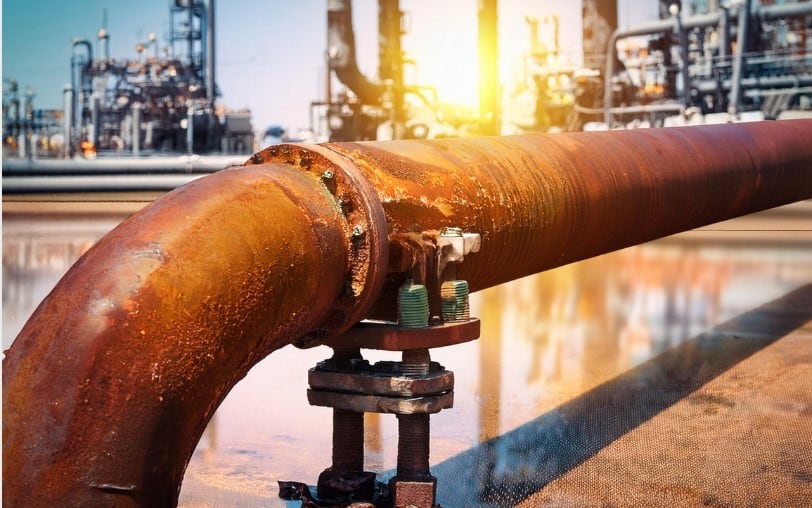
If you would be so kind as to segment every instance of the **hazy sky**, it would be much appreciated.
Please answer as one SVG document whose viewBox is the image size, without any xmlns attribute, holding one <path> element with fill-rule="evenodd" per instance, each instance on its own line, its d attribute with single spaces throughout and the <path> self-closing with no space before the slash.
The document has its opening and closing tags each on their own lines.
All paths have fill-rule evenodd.
<svg viewBox="0 0 812 508">
<path fill-rule="evenodd" d="M 288 128 L 308 127 L 309 102 L 322 97 L 326 38 L 326 0 L 218 0 L 216 4 L 216 58 L 218 86 L 223 95 L 220 102 L 231 108 L 251 108 L 255 129 L 262 130 L 270 124 L 280 124 Z M 169 0 L 4 0 L 2 4 L 2 78 L 16 78 L 22 88 L 31 85 L 36 91 L 35 108 L 60 108 L 62 87 L 70 80 L 69 64 L 73 37 L 87 38 L 95 43 L 105 10 L 112 57 L 119 59 L 135 58 L 135 45 L 154 31 L 163 47 L 169 31 Z M 417 62 L 410 72 L 416 82 L 437 87 L 441 100 L 476 105 L 476 54 L 477 0 L 401 0 L 401 9 L 407 12 L 408 33 L 403 40 L 404 51 Z M 527 14 L 539 17 L 556 12 L 561 18 L 561 47 L 568 56 L 578 60 L 580 52 L 580 1 L 520 0 L 502 0 L 499 5 L 500 27 L 501 72 L 504 79 L 516 73 L 523 53 L 529 48 L 529 30 L 524 19 Z M 377 73 L 377 0 L 354 0 L 353 4 L 359 65 L 364 73 L 373 78 Z"/>
</svg>

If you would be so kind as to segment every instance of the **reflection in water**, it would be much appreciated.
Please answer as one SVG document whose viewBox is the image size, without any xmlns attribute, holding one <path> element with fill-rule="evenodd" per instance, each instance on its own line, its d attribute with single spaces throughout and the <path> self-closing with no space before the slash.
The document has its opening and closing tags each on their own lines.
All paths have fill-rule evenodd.
<svg viewBox="0 0 812 508">
<path fill-rule="evenodd" d="M 371 471 L 380 471 L 383 467 L 383 439 L 381 421 L 381 414 L 377 413 L 364 413 L 364 424 L 365 436 L 364 440 L 365 454 L 365 469 Z"/>
<path fill-rule="evenodd" d="M 17 216 L 3 214 L 3 253 L 2 301 L 3 309 L 3 349 L 8 348 L 40 301 L 45 297 L 70 266 L 102 236 L 125 218 L 127 214 L 112 214 L 91 218 L 80 216 L 46 214 Z"/>
<path fill-rule="evenodd" d="M 620 368 L 634 366 L 652 354 L 677 344 L 686 338 L 696 334 L 718 320 L 720 308 L 721 291 L 729 279 L 730 259 L 700 261 L 696 252 L 676 253 L 672 254 L 659 263 L 652 263 L 650 258 L 643 257 L 643 250 L 638 250 L 634 255 L 630 255 L 621 268 L 625 273 L 623 279 L 630 282 L 620 296 L 620 307 L 627 309 L 624 323 L 617 332 L 621 350 L 629 352 Z"/>
<path fill-rule="evenodd" d="M 432 358 L 455 372 L 455 407 L 432 417 L 431 469 L 439 477 L 440 501 L 445 506 L 514 502 L 579 462 L 709 378 L 753 351 L 733 351 L 723 359 L 715 352 L 728 351 L 723 332 L 699 335 L 742 313 L 736 325 L 756 331 L 769 312 L 752 309 L 812 281 L 812 263 L 807 245 L 750 247 L 724 245 L 724 233 L 719 233 L 722 244 L 663 242 L 638 246 L 529 277 L 472 295 L 471 312 L 482 319 L 482 338 L 476 342 L 432 350 Z M 330 411 L 306 405 L 307 369 L 330 354 L 323 348 L 305 351 L 285 348 L 258 364 L 223 402 L 189 464 L 180 499 L 181 506 L 285 506 L 276 497 L 276 480 L 314 480 L 330 461 Z M 31 312 L 70 264 L 100 236 L 124 217 L 3 217 L 3 346 L 7 348 Z M 395 469 L 396 418 L 371 414 L 366 416 L 366 466 L 377 471 Z M 768 334 L 749 344 L 758 349 L 776 337 Z M 379 352 L 364 352 L 370 361 L 395 358 Z M 713 369 L 698 372 L 700 357 Z"/>
<path fill-rule="evenodd" d="M 499 435 L 499 393 L 501 385 L 499 376 L 502 359 L 501 351 L 502 343 L 500 330 L 502 322 L 501 315 L 498 311 L 499 303 L 502 299 L 502 287 L 496 287 L 482 295 L 480 312 L 481 328 L 479 343 L 479 382 L 478 397 L 480 401 L 479 412 L 480 429 L 479 434 L 479 441 L 484 442 Z"/>
<path fill-rule="evenodd" d="M 456 479 L 439 485 L 441 498 L 469 506 L 495 503 L 500 506 L 517 503 L 630 430 L 745 358 L 812 318 L 812 308 L 788 321 L 776 320 L 776 311 L 812 294 L 812 284 L 773 304 L 747 314 L 704 335 L 699 334 L 731 316 L 812 279 L 812 265 L 790 253 L 787 259 L 770 259 L 762 253 L 705 252 L 694 248 L 641 246 L 567 266 L 482 292 L 483 312 L 504 317 L 503 337 L 489 336 L 480 340 L 480 355 L 496 361 L 480 361 L 480 384 L 494 383 L 489 392 L 499 400 L 480 399 L 480 437 L 482 444 L 433 468 L 435 474 Z M 743 331 L 759 334 L 757 340 L 742 343 L 729 335 Z M 744 287 L 751 298 L 743 303 L 735 291 Z M 788 264 L 795 265 L 793 277 L 785 277 Z M 494 353 L 494 344 L 504 344 L 505 351 Z M 499 437 L 490 440 L 497 425 Z M 475 495 L 467 486 L 478 485 Z M 498 291 L 505 299 L 490 296 Z"/>
<path fill-rule="evenodd" d="M 748 285 L 748 278 L 769 275 L 769 264 L 764 258 L 758 265 L 761 273 L 752 273 L 752 261 L 742 255 L 707 253 L 686 247 L 662 247 L 640 246 L 566 266 L 504 285 L 500 290 L 504 296 L 502 300 L 489 298 L 489 289 L 481 297 L 496 307 L 489 312 L 502 317 L 502 347 L 511 349 L 506 362 L 491 362 L 479 379 L 498 378 L 504 388 L 497 391 L 509 411 L 483 410 L 483 414 L 501 413 L 500 429 L 504 432 L 611 377 L 619 372 L 635 366 L 709 328 L 718 322 L 797 285 L 791 281 L 782 284 L 774 276 L 784 263 L 772 262 L 772 294 L 751 291 L 751 299 L 739 306 L 731 294 L 736 285 Z M 480 347 L 484 357 L 494 357 L 490 344 L 482 339 Z M 501 372 L 493 373 L 494 365 L 508 367 Z M 488 428 L 493 422 L 482 421 L 481 428 Z"/>
<path fill-rule="evenodd" d="M 4 337 L 6 328 L 26 318 L 23 314 L 39 302 L 34 300 L 44 291 L 48 291 L 73 262 L 91 245 L 93 241 L 66 239 L 62 238 L 55 240 L 44 238 L 21 237 L 8 235 L 3 238 L 3 285 Z"/>
<path fill-rule="evenodd" d="M 438 485 L 440 499 L 453 500 L 454 506 L 470 506 L 495 503 L 499 506 L 514 505 L 590 457 L 612 442 L 748 357 L 812 319 L 812 284 L 808 284 L 779 299 L 739 316 L 677 346 L 546 412 L 515 429 L 433 467 L 433 471 L 437 476 L 455 479 Z M 470 485 L 478 485 L 475 498 Z M 742 331 L 748 335 L 747 340 L 741 339 Z"/>
</svg>

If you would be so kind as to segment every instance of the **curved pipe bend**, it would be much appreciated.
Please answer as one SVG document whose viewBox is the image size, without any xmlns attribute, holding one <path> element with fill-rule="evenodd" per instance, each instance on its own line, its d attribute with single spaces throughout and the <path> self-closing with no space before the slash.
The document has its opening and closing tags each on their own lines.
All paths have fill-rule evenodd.
<svg viewBox="0 0 812 508">
<path fill-rule="evenodd" d="M 328 56 L 331 69 L 335 71 L 336 77 L 352 91 L 363 104 L 379 104 L 383 86 L 370 80 L 362 73 L 358 67 L 356 56 L 356 48 L 352 17 L 352 0 L 328 0 L 327 17 Z"/>
<path fill-rule="evenodd" d="M 386 263 L 359 272 L 353 265 L 359 252 L 376 240 L 371 234 L 360 244 L 328 188 L 313 174 L 285 164 L 265 164 L 220 172 L 172 192 L 122 223 L 79 259 L 30 318 L 3 360 L 3 505 L 8 506 L 174 506 L 177 502 L 183 472 L 209 419 L 229 390 L 253 365 L 269 353 L 308 333 L 325 334 L 351 325 L 349 315 L 335 316 L 337 302 L 350 300 L 350 307 L 364 309 L 353 297 L 351 287 Z"/>
</svg>

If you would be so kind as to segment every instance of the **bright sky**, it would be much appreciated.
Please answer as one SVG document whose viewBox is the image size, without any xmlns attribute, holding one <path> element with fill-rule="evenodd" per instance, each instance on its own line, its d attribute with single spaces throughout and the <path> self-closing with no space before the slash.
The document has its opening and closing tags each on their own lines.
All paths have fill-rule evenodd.
<svg viewBox="0 0 812 508">
<path fill-rule="evenodd" d="M 220 0 L 216 2 L 217 83 L 223 95 L 220 102 L 231 108 L 251 108 L 255 128 L 261 130 L 272 124 L 281 124 L 287 128 L 308 127 L 310 101 L 322 98 L 326 36 L 326 0 Z M 16 78 L 23 89 L 30 84 L 36 91 L 35 108 L 60 108 L 62 87 L 70 81 L 69 64 L 73 37 L 87 38 L 94 42 L 106 9 L 112 57 L 119 59 L 135 58 L 135 45 L 154 31 L 163 47 L 169 31 L 169 0 L 5 0 L 2 4 L 2 78 Z M 477 0 L 401 0 L 401 9 L 407 12 L 408 33 L 403 40 L 403 48 L 416 63 L 412 75 L 417 83 L 437 87 L 441 101 L 477 106 Z M 522 0 L 500 0 L 500 71 L 503 82 L 520 71 L 521 55 L 529 49 L 529 29 L 524 17 L 529 15 L 542 19 L 546 14 L 557 13 L 561 20 L 561 44 L 563 53 L 577 63 L 580 58 L 580 1 Z M 359 67 L 370 77 L 377 76 L 377 0 L 353 0 Z"/>
</svg>

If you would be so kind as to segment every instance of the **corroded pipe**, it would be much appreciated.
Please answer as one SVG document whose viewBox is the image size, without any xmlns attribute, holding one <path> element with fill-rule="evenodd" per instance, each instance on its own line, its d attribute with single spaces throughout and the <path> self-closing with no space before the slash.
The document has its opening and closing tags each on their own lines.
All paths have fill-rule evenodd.
<svg viewBox="0 0 812 508">
<path fill-rule="evenodd" d="M 325 144 L 340 164 L 357 166 L 375 189 L 384 207 L 392 239 L 401 234 L 451 226 L 482 234 L 481 252 L 467 256 L 456 273 L 475 291 L 586 258 L 693 228 L 812 197 L 812 119 L 663 129 L 438 140 Z M 391 272 L 373 316 L 393 319 L 397 288 L 405 275 Z M 254 156 L 258 160 L 279 160 L 278 148 L 272 147 Z"/>
<path fill-rule="evenodd" d="M 231 387 L 268 353 L 307 333 L 350 326 L 365 312 L 365 295 L 377 293 L 375 269 L 382 254 L 373 243 L 386 235 L 370 226 L 364 238 L 353 238 L 352 228 L 377 211 L 356 200 L 354 213 L 343 214 L 327 186 L 315 175 L 289 166 L 266 165 L 223 171 L 174 191 L 127 220 L 103 238 L 74 265 L 34 313 L 6 354 L 3 364 L 3 506 L 171 506 L 177 503 L 182 475 L 209 418 Z M 332 180 L 350 180 L 351 175 L 335 175 Z"/>
<path fill-rule="evenodd" d="M 732 217 L 812 197 L 812 120 L 671 129 L 447 140 L 276 146 L 254 155 L 246 167 L 204 177 L 160 199 L 115 229 L 79 260 L 36 311 L 6 355 L 3 372 L 3 505 L 163 506 L 176 503 L 183 471 L 211 414 L 228 391 L 263 356 L 292 341 L 306 346 L 338 333 L 365 316 L 393 317 L 394 291 L 406 276 L 400 263 L 389 264 L 388 248 L 398 248 L 406 235 L 451 225 L 482 234 L 482 249 L 466 257 L 456 274 L 477 290 L 577 260 Z"/>
</svg>

